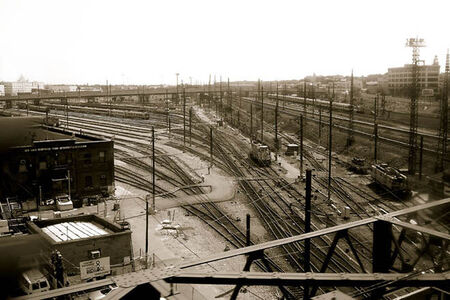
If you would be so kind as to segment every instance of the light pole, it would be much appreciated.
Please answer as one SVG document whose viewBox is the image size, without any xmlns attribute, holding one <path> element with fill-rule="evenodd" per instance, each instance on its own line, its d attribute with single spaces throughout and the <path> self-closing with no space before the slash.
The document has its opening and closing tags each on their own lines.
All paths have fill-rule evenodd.
<svg viewBox="0 0 450 300">
<path fill-rule="evenodd" d="M 178 103 L 178 79 L 179 73 L 174 74 L 176 75 L 176 87 L 177 101 L 177 105 Z"/>
</svg>

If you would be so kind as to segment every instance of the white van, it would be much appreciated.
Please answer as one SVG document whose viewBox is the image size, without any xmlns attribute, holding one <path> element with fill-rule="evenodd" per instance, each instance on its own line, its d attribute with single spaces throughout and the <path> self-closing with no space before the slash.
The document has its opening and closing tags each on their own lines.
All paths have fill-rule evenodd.
<svg viewBox="0 0 450 300">
<path fill-rule="evenodd" d="M 72 202 L 67 194 L 63 194 L 65 195 L 60 195 L 56 197 L 56 206 L 57 210 L 62 211 L 68 210 L 72 210 L 73 208 L 73 202 Z"/>
<path fill-rule="evenodd" d="M 42 272 L 37 269 L 31 269 L 21 274 L 19 281 L 20 288 L 27 294 L 32 294 L 40 292 L 48 291 L 50 288 L 49 283 L 46 278 L 42 273 Z"/>
</svg>

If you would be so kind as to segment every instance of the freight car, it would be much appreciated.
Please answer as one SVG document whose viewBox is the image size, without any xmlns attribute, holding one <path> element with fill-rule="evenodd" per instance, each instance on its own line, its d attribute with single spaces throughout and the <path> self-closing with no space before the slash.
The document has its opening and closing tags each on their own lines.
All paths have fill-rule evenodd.
<svg viewBox="0 0 450 300">
<path fill-rule="evenodd" d="M 314 105 L 317 109 L 320 107 L 324 110 L 328 110 L 329 108 L 329 101 L 325 100 L 306 98 L 306 102 L 308 106 Z M 297 103 L 303 105 L 303 104 L 305 100 L 303 97 L 284 95 L 278 95 L 278 99 L 288 101 L 286 102 Z M 350 104 L 346 103 L 337 102 L 333 102 L 333 110 L 336 111 L 349 112 L 350 108 Z M 358 113 L 362 112 L 360 108 L 359 107 L 354 105 L 353 111 L 358 112 Z M 277 96 L 274 94 L 269 94 L 268 97 L 275 100 Z"/>
<path fill-rule="evenodd" d="M 46 106 L 34 105 L 30 105 L 26 103 L 22 102 L 18 102 L 20 103 L 17 103 L 17 108 L 22 109 L 27 109 L 27 106 L 30 111 L 47 112 L 49 108 Z"/>
<path fill-rule="evenodd" d="M 253 140 L 251 146 L 250 152 L 248 157 L 259 165 L 263 166 L 267 166 L 270 165 L 271 161 L 271 155 L 270 150 L 268 146 L 258 141 Z"/>
<path fill-rule="evenodd" d="M 69 111 L 74 112 L 99 115 L 117 117 L 124 118 L 145 119 L 149 119 L 149 113 L 136 111 L 120 110 L 112 109 L 112 110 L 105 108 L 95 108 L 89 107 L 75 106 L 71 105 L 73 106 L 69 106 Z"/>
<path fill-rule="evenodd" d="M 379 184 L 387 188 L 395 193 L 409 193 L 409 188 L 407 178 L 404 174 L 400 173 L 398 169 L 391 167 L 384 163 L 380 164 L 375 164 L 371 166 L 371 175 L 374 181 Z"/>
</svg>

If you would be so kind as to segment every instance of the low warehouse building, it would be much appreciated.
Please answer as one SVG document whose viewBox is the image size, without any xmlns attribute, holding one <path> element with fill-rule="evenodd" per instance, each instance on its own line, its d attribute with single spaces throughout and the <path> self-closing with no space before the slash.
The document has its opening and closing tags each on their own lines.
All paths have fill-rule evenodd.
<svg viewBox="0 0 450 300">
<path fill-rule="evenodd" d="M 109 274 L 108 269 L 127 267 L 131 268 L 132 255 L 131 244 L 131 231 L 127 229 L 125 230 L 117 225 L 95 215 L 81 215 L 69 217 L 45 220 L 36 220 L 28 223 L 29 229 L 32 234 L 37 234 L 49 245 L 49 249 L 59 251 L 63 258 L 64 269 L 70 275 L 81 274 L 84 279 L 88 278 L 91 270 L 82 268 L 93 261 L 97 260 L 101 262 L 102 266 L 103 275 Z"/>
</svg>

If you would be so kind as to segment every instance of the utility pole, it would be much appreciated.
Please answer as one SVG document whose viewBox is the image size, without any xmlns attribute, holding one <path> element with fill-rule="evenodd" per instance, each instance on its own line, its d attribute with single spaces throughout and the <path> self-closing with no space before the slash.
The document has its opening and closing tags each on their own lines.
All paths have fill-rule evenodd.
<svg viewBox="0 0 450 300">
<path fill-rule="evenodd" d="M 422 175 L 423 159 L 423 137 L 421 134 L 420 139 L 420 148 L 419 165 L 419 179 L 422 179 Z"/>
<path fill-rule="evenodd" d="M 156 211 L 155 196 L 156 192 L 156 188 L 155 175 L 156 171 L 155 168 L 156 164 L 155 143 L 155 135 L 154 126 L 152 126 L 152 210 L 154 214 Z"/>
<path fill-rule="evenodd" d="M 312 104 L 312 117 L 316 116 L 315 115 L 315 99 L 316 101 L 315 92 L 315 87 L 313 82 L 312 89 L 313 94 L 312 97 L 313 95 Z"/>
<path fill-rule="evenodd" d="M 171 120 L 169 115 L 168 123 L 169 135 L 169 140 L 171 137 Z"/>
<path fill-rule="evenodd" d="M 424 40 L 417 38 L 411 38 L 407 39 L 406 46 L 413 48 L 412 61 L 412 82 L 410 90 L 411 103 L 410 104 L 410 123 L 409 144 L 410 148 L 409 150 L 408 163 L 409 173 L 414 176 L 416 169 L 416 160 L 417 138 L 418 116 L 418 107 L 417 103 L 418 93 L 419 71 L 419 48 L 425 46 Z"/>
<path fill-rule="evenodd" d="M 178 105 L 179 101 L 178 103 L 179 99 L 179 94 L 178 83 L 178 79 L 179 73 L 174 74 L 176 75 L 176 101 L 177 99 L 176 103 Z"/>
<path fill-rule="evenodd" d="M 377 163 L 377 156 L 378 150 L 377 152 L 378 146 L 378 124 L 376 123 L 374 123 L 374 162 Z"/>
<path fill-rule="evenodd" d="M 213 164 L 213 129 L 214 128 L 210 127 L 210 167 L 208 169 L 208 174 L 210 174 L 210 169 L 212 168 Z"/>
<path fill-rule="evenodd" d="M 169 103 L 168 94 L 168 90 L 166 89 L 165 98 L 166 106 L 166 110 L 167 114 L 166 117 L 166 123 L 168 130 L 169 135 L 170 133 L 170 128 L 169 130 L 170 126 L 169 127 L 170 120 L 169 122 L 170 116 Z"/>
<path fill-rule="evenodd" d="M 67 172 L 68 188 L 68 195 L 70 201 L 71 199 L 71 180 L 70 169 L 67 170 L 68 174 Z"/>
<path fill-rule="evenodd" d="M 307 89 L 306 79 L 304 79 L 304 99 L 303 108 L 304 116 L 306 117 L 307 111 L 307 100 L 306 87 Z M 306 121 L 306 120 L 305 118 L 305 123 Z"/>
<path fill-rule="evenodd" d="M 448 159 L 447 147 L 448 125 L 448 95 L 449 83 L 450 61 L 450 56 L 448 48 L 447 50 L 444 80 L 441 99 L 440 104 L 440 125 L 439 129 L 438 152 L 438 156 L 436 160 L 435 171 L 438 172 L 442 172 L 445 168 L 445 160 Z"/>
<path fill-rule="evenodd" d="M 223 104 L 222 85 L 222 77 L 220 76 L 219 90 L 220 96 L 220 111 L 221 119 L 223 122 L 224 117 Z"/>
<path fill-rule="evenodd" d="M 108 80 L 106 80 L 106 102 L 109 107 L 109 116 L 111 116 L 111 106 L 109 104 L 109 87 Z"/>
<path fill-rule="evenodd" d="M 192 107 L 190 107 L 189 112 L 189 144 L 191 148 L 192 146 L 191 136 L 192 132 L 191 130 L 192 128 Z"/>
<path fill-rule="evenodd" d="M 318 134 L 318 142 L 319 146 L 321 145 L 321 141 L 322 127 L 322 107 L 323 106 L 319 105 L 319 117 Z"/>
<path fill-rule="evenodd" d="M 65 105 L 66 111 L 66 127 L 68 131 L 69 126 L 69 122 L 68 111 L 69 111 L 68 104 L 68 100 L 66 96 L 66 94 L 64 91 L 64 96 L 66 107 Z"/>
<path fill-rule="evenodd" d="M 251 103 L 250 112 L 250 139 L 253 140 L 253 103 Z"/>
<path fill-rule="evenodd" d="M 376 164 L 377 162 L 377 153 L 378 131 L 377 117 L 378 111 L 378 106 L 377 102 L 378 98 L 378 93 L 374 99 L 374 160 Z"/>
<path fill-rule="evenodd" d="M 112 115 L 112 97 L 111 84 L 109 84 L 108 88 L 107 86 L 108 90 L 108 95 L 109 105 L 110 111 L 110 115 Z"/>
<path fill-rule="evenodd" d="M 238 117 L 238 124 L 239 128 L 241 128 L 240 117 L 241 105 L 242 97 L 241 93 L 241 89 L 239 86 L 239 102 Z"/>
<path fill-rule="evenodd" d="M 354 103 L 353 86 L 354 82 L 353 71 L 352 69 L 351 77 L 350 94 L 349 121 L 349 129 L 348 133 L 347 142 L 346 147 L 347 145 L 347 152 L 349 148 L 353 143 L 354 141 L 353 128 L 354 130 Z"/>
<path fill-rule="evenodd" d="M 303 115 L 300 115 L 299 124 L 299 135 L 300 147 L 299 151 L 300 161 L 300 181 L 303 177 L 302 178 L 303 174 Z"/>
<path fill-rule="evenodd" d="M 228 97 L 230 113 L 230 122 L 232 126 L 233 124 L 233 118 L 232 101 L 232 96 L 230 86 L 230 84 L 229 77 L 227 81 L 228 87 Z"/>
<path fill-rule="evenodd" d="M 262 82 L 261 83 L 261 143 L 264 143 L 264 92 Z"/>
<path fill-rule="evenodd" d="M 329 130 L 328 155 L 328 170 L 329 168 L 328 175 L 328 202 L 330 205 L 331 201 L 331 183 L 332 163 L 332 104 L 335 96 L 334 89 L 334 79 L 333 81 L 333 92 L 332 97 L 329 102 Z"/>
<path fill-rule="evenodd" d="M 186 115 L 186 101 L 185 88 L 183 84 L 183 152 L 185 151 L 186 133 L 186 121 L 185 123 Z"/>
<path fill-rule="evenodd" d="M 311 183 L 312 179 L 312 172 L 309 168 L 306 171 L 306 179 L 305 202 L 305 234 L 311 232 L 311 201 L 312 195 L 311 193 L 312 187 Z M 310 238 L 305 240 L 304 261 L 305 261 L 304 270 L 305 273 L 310 272 L 310 248 L 311 242 Z M 304 285 L 304 299 L 310 299 L 309 294 L 309 285 Z"/>
<path fill-rule="evenodd" d="M 214 74 L 214 91 L 213 96 L 214 94 L 213 98 L 215 103 L 215 114 L 218 119 L 218 103 L 217 99 L 218 101 L 216 94 L 216 77 Z"/>
<path fill-rule="evenodd" d="M 275 147 L 276 151 L 275 158 L 276 162 L 278 159 L 278 152 L 279 148 L 278 133 L 278 109 L 279 105 L 278 92 L 278 82 L 276 82 L 276 99 L 275 116 L 274 115 L 275 123 Z"/>
<path fill-rule="evenodd" d="M 211 74 L 209 74 L 208 89 L 208 105 L 210 111 L 211 109 L 211 96 L 212 98 L 211 91 Z"/>
</svg>

